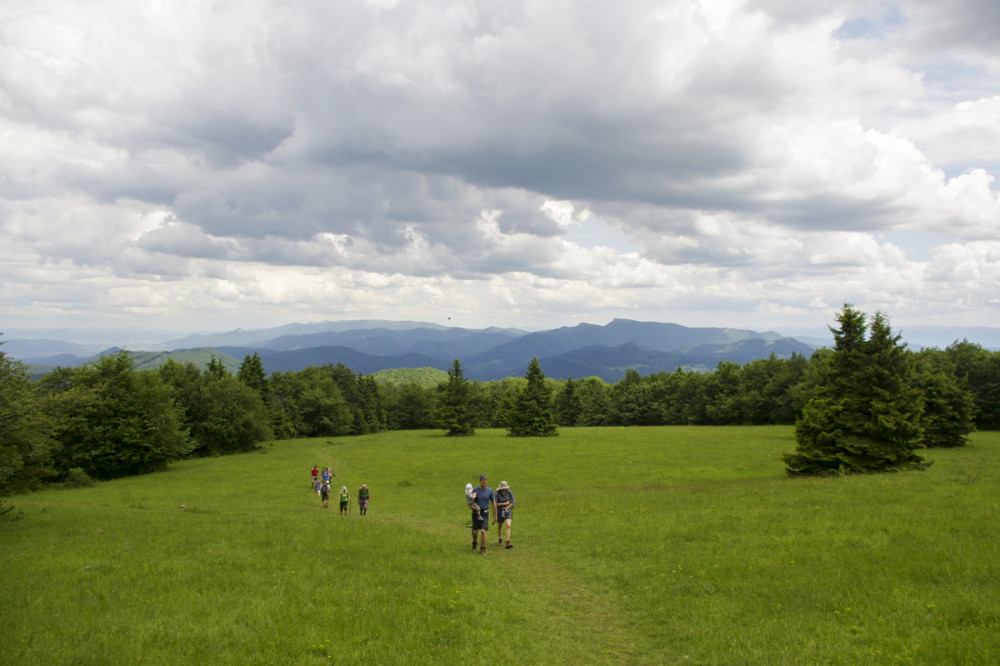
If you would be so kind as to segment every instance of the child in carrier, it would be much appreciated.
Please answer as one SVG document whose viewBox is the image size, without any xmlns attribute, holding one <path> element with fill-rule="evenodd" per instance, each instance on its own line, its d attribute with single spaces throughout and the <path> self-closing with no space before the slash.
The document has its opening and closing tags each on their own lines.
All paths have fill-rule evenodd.
<svg viewBox="0 0 1000 666">
<path fill-rule="evenodd" d="M 465 495 L 469 508 L 476 511 L 478 517 L 481 521 L 482 515 L 481 510 L 476 502 L 477 495 L 474 491 L 472 483 L 467 483 L 465 487 Z"/>
</svg>

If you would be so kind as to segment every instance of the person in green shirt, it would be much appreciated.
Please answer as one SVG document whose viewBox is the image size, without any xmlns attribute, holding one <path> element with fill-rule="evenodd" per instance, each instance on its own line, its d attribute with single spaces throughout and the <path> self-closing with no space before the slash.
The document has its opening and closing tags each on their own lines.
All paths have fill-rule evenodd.
<svg viewBox="0 0 1000 666">
<path fill-rule="evenodd" d="M 347 486 L 343 486 L 341 491 L 339 495 L 340 507 L 340 515 L 348 515 L 349 511 L 350 494 L 348 490 Z"/>
</svg>

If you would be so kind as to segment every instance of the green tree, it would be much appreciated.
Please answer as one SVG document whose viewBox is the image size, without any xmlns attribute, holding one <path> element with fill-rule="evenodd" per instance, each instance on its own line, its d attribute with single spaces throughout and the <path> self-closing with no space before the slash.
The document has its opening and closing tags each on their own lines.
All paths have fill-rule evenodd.
<svg viewBox="0 0 1000 666">
<path fill-rule="evenodd" d="M 572 377 L 569 377 L 558 392 L 555 399 L 555 408 L 558 425 L 570 427 L 575 426 L 580 417 L 583 407 L 582 401 L 577 391 L 577 383 L 573 381 Z"/>
<path fill-rule="evenodd" d="M 54 373 L 50 381 L 43 383 L 64 416 L 56 426 L 55 436 L 61 445 L 59 459 L 61 471 L 80 467 L 92 478 L 105 479 L 137 474 L 165 469 L 168 461 L 185 456 L 192 448 L 174 403 L 173 392 L 156 371 L 135 371 L 133 358 L 124 350 L 114 356 L 106 356 L 91 364 Z"/>
<path fill-rule="evenodd" d="M 268 386 L 267 377 L 263 365 L 262 360 L 257 351 L 250 355 L 246 355 L 237 373 L 237 378 L 246 385 L 260 393 L 262 397 L 267 398 Z"/>
<path fill-rule="evenodd" d="M 612 387 L 598 377 L 588 377 L 578 381 L 576 392 L 580 399 L 581 409 L 576 424 L 580 426 L 604 426 L 611 425 L 614 417 L 614 407 L 611 395 Z"/>
<path fill-rule="evenodd" d="M 965 340 L 954 343 L 945 349 L 945 353 L 954 365 L 955 374 L 963 386 L 972 393 L 976 408 L 975 418 L 976 426 L 982 430 L 993 430 L 1000 429 L 1000 352 L 992 352 L 975 343 Z"/>
<path fill-rule="evenodd" d="M 200 393 L 204 380 L 201 372 L 193 362 L 189 362 L 182 364 L 169 357 L 158 370 L 160 376 L 164 383 L 172 388 L 174 399 L 181 421 L 183 429 L 190 432 L 194 423 L 195 416 L 198 412 L 201 398 Z"/>
<path fill-rule="evenodd" d="M 612 386 L 611 395 L 614 407 L 616 422 L 621 425 L 653 425 L 662 422 L 663 417 L 660 404 L 654 399 L 653 382 L 642 377 L 636 369 L 626 369 L 626 376 Z"/>
<path fill-rule="evenodd" d="M 437 427 L 435 416 L 437 409 L 438 400 L 435 388 L 428 388 L 418 383 L 409 381 L 401 383 L 387 383 L 382 386 L 385 395 L 387 419 L 387 427 L 391 430 L 407 430 L 428 429 Z"/>
<path fill-rule="evenodd" d="M 448 436 L 474 436 L 476 417 L 475 409 L 471 399 L 472 394 L 470 382 L 465 378 L 459 360 L 455 359 L 448 371 L 448 380 L 442 386 L 442 392 L 439 403 L 438 422 L 440 427 L 445 430 Z"/>
<path fill-rule="evenodd" d="M 198 394 L 199 398 L 194 417 L 191 434 L 197 445 L 198 454 L 221 455 L 253 450 L 259 443 L 272 437 L 270 416 L 263 401 L 258 393 L 228 373 L 222 376 L 215 373 L 206 373 L 203 384 Z"/>
<path fill-rule="evenodd" d="M 362 377 L 359 373 L 357 378 L 359 399 L 356 412 L 356 421 L 355 434 L 365 434 L 379 432 L 386 429 L 386 412 L 384 402 L 384 397 L 381 387 L 371 375 Z"/>
<path fill-rule="evenodd" d="M 24 491 L 35 487 L 39 481 L 54 474 L 52 452 L 55 442 L 52 437 L 53 420 L 47 412 L 23 364 L 8 357 L 0 350 L 0 497 L 12 492 Z M 0 499 L 0 515 L 8 513 L 12 507 Z"/>
<path fill-rule="evenodd" d="M 929 448 L 965 446 L 969 433 L 975 429 L 974 422 L 975 402 L 972 394 L 956 376 L 954 366 L 945 353 L 935 349 L 921 351 L 918 355 L 918 371 L 917 384 L 923 395 L 924 407 L 921 417 L 921 425 L 923 433 L 923 445 Z"/>
<path fill-rule="evenodd" d="M 738 364 L 730 361 L 720 361 L 715 372 L 706 375 L 701 385 L 704 403 L 704 423 L 711 425 L 728 425 L 744 423 L 743 406 L 743 393 L 742 370 Z"/>
<path fill-rule="evenodd" d="M 232 375 L 226 367 L 222 359 L 220 358 L 216 358 L 213 353 L 204 373 L 209 379 L 220 379 Z"/>
<path fill-rule="evenodd" d="M 524 376 L 528 383 L 516 397 L 507 413 L 508 419 L 508 432 L 510 436 L 551 436 L 559 434 L 553 411 L 553 391 L 542 372 L 538 359 L 533 357 Z"/>
<path fill-rule="evenodd" d="M 833 329 L 835 348 L 816 388 L 815 394 L 805 407 L 796 428 L 796 453 L 783 455 L 789 475 L 823 475 L 894 471 L 904 469 L 924 469 L 928 464 L 916 452 L 922 445 L 920 423 L 922 396 L 914 381 L 914 362 L 898 335 L 894 335 L 884 315 L 877 312 L 867 326 L 864 314 L 846 304 L 837 318 L 841 328 Z"/>
<path fill-rule="evenodd" d="M 506 427 L 508 420 L 508 410 L 514 401 L 514 397 L 521 391 L 526 383 L 524 377 L 508 377 L 501 380 L 482 383 L 472 382 L 473 392 L 472 402 L 476 412 L 476 427 Z"/>
<path fill-rule="evenodd" d="M 276 372 L 271 375 L 269 382 L 269 408 L 274 436 L 279 439 L 290 439 L 301 436 L 303 431 L 301 414 L 297 398 L 300 381 L 299 374 L 295 372 Z"/>
</svg>

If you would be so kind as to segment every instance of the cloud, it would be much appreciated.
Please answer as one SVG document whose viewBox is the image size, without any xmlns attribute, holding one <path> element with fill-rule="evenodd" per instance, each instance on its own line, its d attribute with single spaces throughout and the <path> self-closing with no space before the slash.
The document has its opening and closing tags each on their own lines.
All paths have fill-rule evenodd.
<svg viewBox="0 0 1000 666">
<path fill-rule="evenodd" d="M 620 314 L 657 318 L 678 310 L 708 319 L 752 311 L 759 317 L 829 317 L 828 304 L 880 302 L 912 313 L 935 297 L 957 316 L 988 317 L 952 297 L 986 274 L 1000 216 L 995 177 L 1000 153 L 997 84 L 996 3 L 962 0 L 959 6 L 912 0 L 890 3 L 753 1 L 570 3 L 553 0 L 454 3 L 445 0 L 283 4 L 261 0 L 238 4 L 41 1 L 0 12 L 0 230 L 8 248 L 1 269 L 8 284 L 3 309 L 31 310 L 32 265 L 55 265 L 68 281 L 77 269 L 101 288 L 75 297 L 121 316 L 166 316 L 169 301 L 195 321 L 213 307 L 238 320 L 241 307 L 282 320 L 340 315 L 416 317 L 411 298 L 443 307 L 460 300 L 462 316 L 488 326 L 513 316 L 560 321 Z M 902 246 L 882 235 L 917 230 L 937 245 Z"/>
</svg>

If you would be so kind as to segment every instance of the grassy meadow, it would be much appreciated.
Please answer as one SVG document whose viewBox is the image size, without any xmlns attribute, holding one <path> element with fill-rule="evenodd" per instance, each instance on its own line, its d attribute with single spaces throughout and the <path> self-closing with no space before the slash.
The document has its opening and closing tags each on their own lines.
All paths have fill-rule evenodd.
<svg viewBox="0 0 1000 666">
<path fill-rule="evenodd" d="M 1000 509 L 1000 433 L 975 433 L 967 448 L 924 452 L 935 463 L 925 472 L 827 479 L 788 479 L 780 455 L 794 449 L 793 430 L 786 427 L 565 428 L 553 439 L 511 439 L 502 431 L 480 431 L 471 439 L 446 438 L 438 431 L 276 442 L 261 453 L 176 463 L 167 472 L 99 484 L 93 488 L 50 491 L 12 498 L 23 519 L 0 524 L 0 664 L 271 664 L 440 663 L 603 664 L 990 664 L 1000 659 Z M 516 497 L 511 550 L 497 547 L 494 529 L 486 558 L 472 552 L 463 487 L 484 471 L 494 487 L 507 479 Z M 325 511 L 308 484 L 313 464 L 335 470 L 335 488 L 368 484 L 374 494 L 368 517 L 340 517 L 334 502 Z"/>
</svg>

